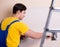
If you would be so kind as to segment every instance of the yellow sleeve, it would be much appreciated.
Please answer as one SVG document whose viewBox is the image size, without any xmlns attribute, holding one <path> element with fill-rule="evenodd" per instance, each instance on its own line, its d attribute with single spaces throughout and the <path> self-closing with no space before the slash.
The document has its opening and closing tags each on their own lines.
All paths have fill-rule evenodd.
<svg viewBox="0 0 60 47">
<path fill-rule="evenodd" d="M 29 30 L 28 26 L 24 23 L 23 22 L 19 22 L 18 25 L 18 27 L 17 27 L 21 34 L 23 35 Z"/>
</svg>

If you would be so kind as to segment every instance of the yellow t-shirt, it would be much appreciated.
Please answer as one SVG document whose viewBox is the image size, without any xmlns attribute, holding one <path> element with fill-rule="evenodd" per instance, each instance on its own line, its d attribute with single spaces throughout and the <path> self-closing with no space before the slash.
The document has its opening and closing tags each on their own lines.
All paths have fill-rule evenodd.
<svg viewBox="0 0 60 47">
<path fill-rule="evenodd" d="M 18 47 L 18 46 L 20 43 L 20 37 L 22 34 L 23 36 L 25 32 L 26 33 L 29 29 L 27 25 L 20 21 L 21 22 L 16 22 L 11 25 L 10 26 L 8 30 L 8 34 L 6 40 L 7 47 Z M 12 21 L 17 20 L 19 20 L 17 18 L 13 17 L 9 17 L 5 19 L 4 19 L 1 26 L 2 30 L 5 30 L 8 24 L 10 24 Z"/>
</svg>

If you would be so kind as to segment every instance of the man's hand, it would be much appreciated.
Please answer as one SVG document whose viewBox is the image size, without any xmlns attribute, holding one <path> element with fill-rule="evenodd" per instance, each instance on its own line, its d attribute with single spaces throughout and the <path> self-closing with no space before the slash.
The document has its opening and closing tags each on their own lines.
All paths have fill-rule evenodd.
<svg viewBox="0 0 60 47">
<path fill-rule="evenodd" d="M 26 38 L 28 38 L 24 35 L 21 35 L 20 39 L 23 40 Z"/>
</svg>

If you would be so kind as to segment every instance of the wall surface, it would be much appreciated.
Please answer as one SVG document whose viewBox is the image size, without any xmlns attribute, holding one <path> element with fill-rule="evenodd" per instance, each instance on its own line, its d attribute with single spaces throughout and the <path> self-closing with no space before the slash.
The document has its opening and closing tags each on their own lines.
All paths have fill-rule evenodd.
<svg viewBox="0 0 60 47">
<path fill-rule="evenodd" d="M 12 8 L 15 3 L 22 3 L 26 5 L 27 7 L 26 16 L 23 20 L 23 22 L 24 22 L 33 30 L 37 32 L 43 32 L 44 30 L 44 28 L 48 14 L 49 10 L 49 5 L 50 7 L 51 0 L 0 0 L 0 23 L 3 18 L 13 15 L 12 14 Z M 51 29 L 60 29 L 60 12 L 52 12 L 52 14 L 49 26 L 47 26 Z M 20 43 L 22 43 L 21 46 L 22 47 L 39 47 L 40 43 L 40 40 L 36 40 L 28 38 L 28 40 L 27 38 L 24 42 L 24 40 Z M 60 3 L 60 0 L 55 0 L 54 3 L 54 8 L 60 8 L 60 4 L 59 6 Z"/>
</svg>

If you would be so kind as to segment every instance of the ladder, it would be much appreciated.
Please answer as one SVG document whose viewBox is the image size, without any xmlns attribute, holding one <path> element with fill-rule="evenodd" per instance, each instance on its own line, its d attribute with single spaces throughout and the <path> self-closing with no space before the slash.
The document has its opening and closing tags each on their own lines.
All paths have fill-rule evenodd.
<svg viewBox="0 0 60 47">
<path fill-rule="evenodd" d="M 48 15 L 47 19 L 44 30 L 43 35 L 41 40 L 40 47 L 43 47 L 44 42 L 46 35 L 47 32 L 51 32 L 52 34 L 52 38 L 50 39 L 55 40 L 56 40 L 57 36 L 57 32 L 60 32 L 60 30 L 49 30 L 48 27 L 50 20 L 52 12 L 53 11 L 55 11 L 60 12 L 60 9 L 56 9 L 53 7 L 54 1 L 55 0 L 52 0 L 51 3 L 51 4 Z"/>
</svg>

